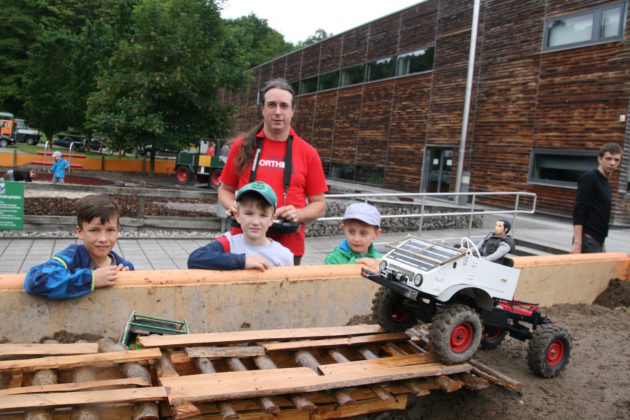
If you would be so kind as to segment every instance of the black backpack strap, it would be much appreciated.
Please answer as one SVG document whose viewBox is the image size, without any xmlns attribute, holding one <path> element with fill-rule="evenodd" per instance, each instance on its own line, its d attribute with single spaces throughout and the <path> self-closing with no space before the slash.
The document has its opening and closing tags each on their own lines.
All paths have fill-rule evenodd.
<svg viewBox="0 0 630 420">
<path fill-rule="evenodd" d="M 293 136 L 290 135 L 287 140 L 285 155 L 283 183 L 284 187 L 283 201 L 283 205 L 286 204 L 286 197 L 290 184 L 292 173 L 292 150 Z M 253 161 L 249 179 L 249 183 L 254 182 L 256 178 L 256 174 L 259 160 L 264 140 L 264 138 L 257 137 L 257 146 Z"/>
<path fill-rule="evenodd" d="M 264 138 L 258 137 L 257 140 L 257 146 L 253 161 L 251 170 L 250 174 L 249 183 L 253 182 L 255 181 L 256 173 L 258 165 L 258 162 L 262 148 Z"/>
</svg>

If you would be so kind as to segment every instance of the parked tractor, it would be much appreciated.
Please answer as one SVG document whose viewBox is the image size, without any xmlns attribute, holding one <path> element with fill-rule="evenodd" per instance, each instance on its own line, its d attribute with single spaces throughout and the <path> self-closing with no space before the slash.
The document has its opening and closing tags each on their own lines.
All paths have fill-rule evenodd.
<svg viewBox="0 0 630 420">
<path fill-rule="evenodd" d="M 507 258 L 507 266 L 482 259 L 474 243 L 469 238 L 462 238 L 459 249 L 442 244 L 435 243 L 416 238 L 407 238 L 388 246 L 392 248 L 382 259 L 377 273 L 362 268 L 362 276 L 381 285 L 373 300 L 372 314 L 384 330 L 395 332 L 408 330 L 419 321 L 429 323 L 429 344 L 431 351 L 437 359 L 446 364 L 452 364 L 464 362 L 471 358 L 481 344 L 482 348 L 491 349 L 499 346 L 507 334 L 521 341 L 529 340 L 528 365 L 535 374 L 547 378 L 556 376 L 568 365 L 571 349 L 571 341 L 568 333 L 540 313 L 538 305 L 512 300 L 521 270 L 512 268 L 513 261 Z"/>
<path fill-rule="evenodd" d="M 179 184 L 188 184 L 191 180 L 193 175 L 196 175 L 198 181 L 202 183 L 208 182 L 210 189 L 217 189 L 219 185 L 219 179 L 223 169 L 225 162 L 217 156 L 212 156 L 208 154 L 208 149 L 211 141 L 215 141 L 215 153 L 217 154 L 222 141 L 216 140 L 201 140 L 196 151 L 182 151 L 178 153 L 176 161 L 175 171 L 176 179 Z"/>
</svg>

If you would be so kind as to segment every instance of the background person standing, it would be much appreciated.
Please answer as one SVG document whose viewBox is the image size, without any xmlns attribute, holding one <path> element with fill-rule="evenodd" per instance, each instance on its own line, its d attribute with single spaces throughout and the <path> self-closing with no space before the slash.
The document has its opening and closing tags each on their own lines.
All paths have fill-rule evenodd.
<svg viewBox="0 0 630 420">
<path fill-rule="evenodd" d="M 291 126 L 291 122 L 294 112 L 294 93 L 290 84 L 284 79 L 275 79 L 266 83 L 262 91 L 263 102 L 262 107 L 263 121 L 256 126 L 244 137 L 237 140 L 231 148 L 221 176 L 218 197 L 221 204 L 231 214 L 236 214 L 235 190 L 256 180 L 265 182 L 271 186 L 278 197 L 277 218 L 300 225 L 297 233 L 284 233 L 269 231 L 268 236 L 288 248 L 295 255 L 294 262 L 298 266 L 304 253 L 304 223 L 313 221 L 325 214 L 325 202 L 324 193 L 328 190 L 320 158 L 317 152 L 312 146 L 297 135 Z M 241 233 L 236 228 L 231 233 Z"/>
<path fill-rule="evenodd" d="M 68 162 L 64 159 L 61 152 L 55 151 L 52 156 L 54 160 L 53 164 L 51 168 L 51 172 L 53 173 L 52 182 L 54 184 L 64 184 L 65 172 L 70 166 Z"/>
<path fill-rule="evenodd" d="M 612 197 L 609 179 L 615 170 L 620 166 L 622 151 L 621 147 L 616 143 L 606 143 L 600 148 L 598 156 L 598 168 L 586 173 L 579 179 L 575 204 L 573 210 L 573 222 L 574 226 L 573 243 L 570 252 L 575 254 L 580 253 L 593 253 L 605 251 L 604 241 L 608 234 L 608 228 L 612 203 Z"/>
</svg>

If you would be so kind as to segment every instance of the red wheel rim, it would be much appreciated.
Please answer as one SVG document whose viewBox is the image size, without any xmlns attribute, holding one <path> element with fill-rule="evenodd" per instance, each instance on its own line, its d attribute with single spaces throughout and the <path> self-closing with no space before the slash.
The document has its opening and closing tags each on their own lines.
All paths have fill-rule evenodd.
<svg viewBox="0 0 630 420">
<path fill-rule="evenodd" d="M 498 327 L 489 327 L 491 328 L 486 328 L 484 332 L 484 335 L 487 340 L 493 340 L 499 337 L 502 331 L 502 329 Z"/>
<path fill-rule="evenodd" d="M 211 175 L 210 181 L 214 186 L 218 186 L 220 181 L 219 181 L 221 174 L 222 173 L 218 171 L 214 171 Z"/>
<path fill-rule="evenodd" d="M 471 344 L 473 340 L 473 328 L 471 324 L 467 322 L 462 322 L 455 327 L 452 332 L 450 338 L 450 346 L 452 351 L 458 353 L 464 352 L 468 349 Z"/>
<path fill-rule="evenodd" d="M 565 348 L 564 344 L 562 340 L 559 339 L 552 342 L 548 349 L 547 354 L 547 363 L 551 366 L 555 366 L 559 364 L 562 360 L 564 356 Z"/>
<path fill-rule="evenodd" d="M 176 172 L 176 176 L 178 181 L 183 183 L 187 181 L 189 176 L 188 171 L 185 167 L 179 167 Z"/>
</svg>

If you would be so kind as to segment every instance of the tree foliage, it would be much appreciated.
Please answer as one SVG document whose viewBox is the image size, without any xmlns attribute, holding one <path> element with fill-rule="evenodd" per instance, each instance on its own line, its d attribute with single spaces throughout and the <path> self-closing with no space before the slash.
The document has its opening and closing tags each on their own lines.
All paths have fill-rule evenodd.
<svg viewBox="0 0 630 420">
<path fill-rule="evenodd" d="M 316 30 L 314 34 L 310 36 L 305 40 L 298 43 L 295 49 L 299 49 L 313 44 L 324 40 L 334 35 L 332 33 L 328 33 L 322 28 Z"/>
<path fill-rule="evenodd" d="M 106 135 L 116 148 L 141 147 L 151 143 L 153 150 L 181 149 L 203 136 L 220 136 L 226 134 L 230 126 L 231 107 L 220 104 L 218 97 L 219 87 L 238 88 L 244 83 L 244 69 L 235 66 L 229 74 L 223 74 L 232 64 L 223 49 L 235 47 L 225 42 L 222 24 L 216 4 L 203 0 L 142 0 L 133 11 L 131 40 L 120 42 L 107 67 L 99 77 L 97 89 L 88 100 L 88 112 L 91 126 Z"/>
</svg>

